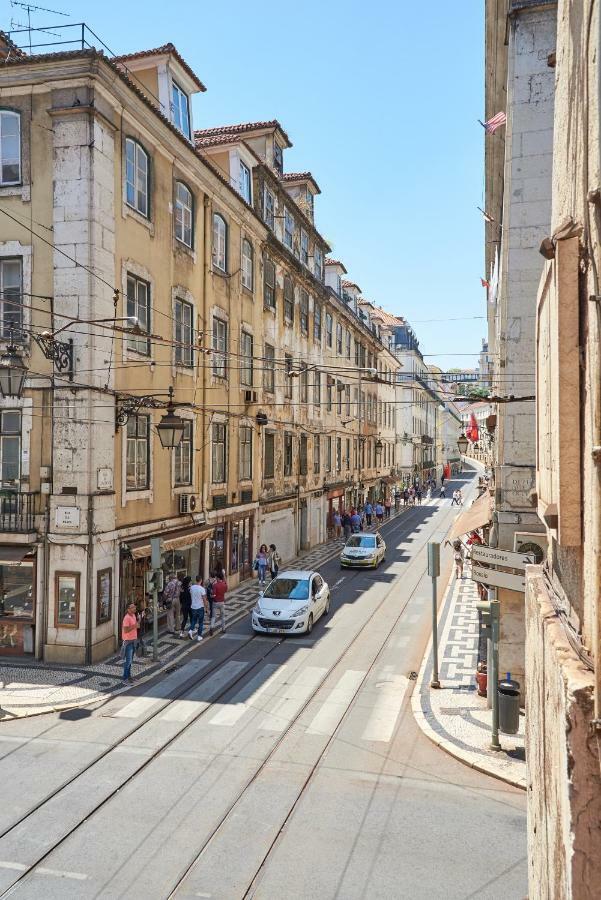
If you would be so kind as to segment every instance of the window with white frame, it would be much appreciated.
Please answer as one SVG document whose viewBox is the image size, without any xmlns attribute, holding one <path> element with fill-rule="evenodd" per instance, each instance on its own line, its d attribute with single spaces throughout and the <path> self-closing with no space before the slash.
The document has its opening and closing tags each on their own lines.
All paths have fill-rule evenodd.
<svg viewBox="0 0 601 900">
<path fill-rule="evenodd" d="M 252 480 L 252 453 L 253 427 L 246 425 L 241 425 L 239 429 L 239 480 Z"/>
<path fill-rule="evenodd" d="M 172 120 L 175 125 L 189 140 L 191 136 L 190 127 L 189 100 L 188 96 L 176 82 L 172 80 Z"/>
<path fill-rule="evenodd" d="M 189 303 L 177 297 L 174 304 L 175 334 L 175 363 L 180 366 L 187 367 L 192 367 L 193 363 L 193 342 L 194 338 L 193 317 L 193 306 Z"/>
<path fill-rule="evenodd" d="M 213 245 L 212 252 L 213 266 L 223 272 L 227 272 L 227 225 L 224 218 L 219 213 L 213 213 Z"/>
<path fill-rule="evenodd" d="M 326 440 L 326 450 L 325 471 L 329 473 L 332 471 L 332 437 L 327 435 Z"/>
<path fill-rule="evenodd" d="M 321 372 L 316 370 L 313 374 L 313 402 L 315 407 L 319 408 L 321 405 Z"/>
<path fill-rule="evenodd" d="M 253 292 L 254 274 L 254 263 L 252 243 L 247 238 L 243 238 L 241 246 L 242 261 L 241 270 L 242 286 Z"/>
<path fill-rule="evenodd" d="M 146 334 L 150 334 L 150 310 L 151 306 L 150 287 L 148 282 L 128 272 L 127 279 L 127 317 L 136 319 L 138 330 Z M 128 349 L 145 356 L 150 356 L 150 340 L 142 336 L 128 336 L 127 345 Z"/>
<path fill-rule="evenodd" d="M 146 415 L 135 415 L 128 418 L 126 429 L 126 490 L 131 491 L 148 489 L 150 485 L 150 417 Z"/>
<path fill-rule="evenodd" d="M 226 481 L 226 425 L 222 423 L 213 423 L 212 428 L 212 466 L 211 471 L 212 483 L 222 483 Z"/>
<path fill-rule="evenodd" d="M 301 331 L 304 335 L 308 334 L 309 322 L 309 295 L 305 290 L 301 290 L 300 297 L 300 323 Z"/>
<path fill-rule="evenodd" d="M 328 347 L 333 347 L 333 318 L 330 313 L 326 313 L 326 342 Z"/>
<path fill-rule="evenodd" d="M 193 243 L 193 196 L 190 190 L 183 182 L 177 181 L 175 188 L 175 236 L 177 240 L 191 248 Z"/>
<path fill-rule="evenodd" d="M 22 340 L 23 309 L 22 290 L 22 274 L 23 270 L 21 258 L 2 258 L 0 262 L 0 314 L 1 318 L 0 327 L 2 337 L 10 339 L 11 335 L 14 340 Z"/>
<path fill-rule="evenodd" d="M 278 173 L 282 174 L 283 170 L 283 152 L 282 148 L 278 143 L 274 141 L 274 167 Z"/>
<path fill-rule="evenodd" d="M 303 229 L 301 232 L 301 239 L 300 246 L 301 252 L 300 257 L 303 264 L 308 267 L 309 263 L 309 236 L 307 232 Z"/>
<path fill-rule="evenodd" d="M 264 271 L 263 275 L 264 287 L 264 305 L 266 308 L 275 309 L 276 305 L 276 272 L 275 265 L 268 257 L 264 257 Z"/>
<path fill-rule="evenodd" d="M 346 345 L 345 349 L 346 351 L 346 358 L 350 360 L 351 358 L 351 332 L 347 328 L 345 337 Z"/>
<path fill-rule="evenodd" d="M 246 387 L 252 387 L 253 383 L 253 336 L 242 330 L 240 346 L 241 355 L 240 378 L 240 384 Z"/>
<path fill-rule="evenodd" d="M 264 348 L 264 358 L 263 381 L 263 386 L 265 390 L 273 394 L 275 390 L 275 350 L 273 346 L 265 343 Z"/>
<path fill-rule="evenodd" d="M 320 304 L 315 300 L 314 307 L 314 340 L 321 343 L 322 333 L 322 308 Z"/>
<path fill-rule="evenodd" d="M 336 346 L 337 354 L 341 356 L 343 352 L 343 330 L 342 325 L 339 321 L 336 326 Z"/>
<path fill-rule="evenodd" d="M 266 186 L 264 189 L 264 200 L 263 207 L 264 221 L 267 226 L 273 230 L 275 223 L 275 196 Z"/>
<path fill-rule="evenodd" d="M 284 215 L 284 244 L 290 248 L 293 249 L 295 225 L 294 218 L 287 208 L 285 208 Z"/>
<path fill-rule="evenodd" d="M 175 486 L 187 486 L 192 484 L 193 435 L 192 420 L 184 420 L 184 427 L 182 437 L 179 444 L 174 449 L 174 482 Z"/>
<path fill-rule="evenodd" d="M 239 162 L 239 190 L 240 194 L 247 203 L 251 204 L 252 197 L 251 188 L 251 172 L 249 167 L 241 160 Z"/>
<path fill-rule="evenodd" d="M 292 322 L 294 321 L 294 285 L 291 277 L 287 275 L 284 278 L 284 286 L 283 290 L 284 296 L 284 317 L 287 321 Z"/>
<path fill-rule="evenodd" d="M 314 275 L 319 281 L 323 281 L 323 252 L 319 247 L 315 246 L 314 251 Z"/>
<path fill-rule="evenodd" d="M 319 435 L 315 435 L 313 438 L 313 471 L 317 476 L 320 472 L 320 458 L 321 440 Z"/>
<path fill-rule="evenodd" d="M 19 485 L 21 469 L 21 412 L 17 410 L 3 410 L 0 417 L 0 466 L 1 484 L 4 486 Z"/>
<path fill-rule="evenodd" d="M 7 186 L 21 184 L 21 149 L 20 142 L 21 118 L 19 113 L 11 110 L 0 110 L 0 186 Z"/>
<path fill-rule="evenodd" d="M 132 138 L 126 138 L 126 204 L 145 217 L 149 218 L 149 156 L 140 144 Z"/>
<path fill-rule="evenodd" d="M 218 377 L 225 378 L 227 369 L 226 363 L 227 343 L 227 322 L 214 315 L 213 320 L 213 351 L 212 355 L 213 365 L 213 374 Z"/>
</svg>

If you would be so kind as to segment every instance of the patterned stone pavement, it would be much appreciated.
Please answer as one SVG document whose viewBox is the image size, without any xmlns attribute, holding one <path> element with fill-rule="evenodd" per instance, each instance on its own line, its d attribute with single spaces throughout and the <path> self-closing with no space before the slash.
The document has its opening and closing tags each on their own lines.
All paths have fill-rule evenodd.
<svg viewBox="0 0 601 900">
<path fill-rule="evenodd" d="M 88 666 L 54 666 L 34 661 L 22 660 L 0 663 L 0 718 L 22 717 L 79 706 L 102 700 L 109 695 L 126 689 L 122 681 L 122 659 L 118 653 L 105 661 Z M 136 656 L 132 666 L 132 676 L 137 680 L 144 679 L 179 664 L 181 659 L 196 645 L 187 638 L 181 639 L 161 632 L 158 643 L 159 659 L 155 664 L 152 660 L 152 629 L 145 633 L 146 657 Z M 259 591 L 256 579 L 250 579 L 228 593 L 226 604 L 226 623 L 231 623 L 246 613 L 256 602 Z M 319 569 L 325 562 L 339 554 L 344 540 L 331 540 L 301 555 L 284 567 L 294 569 Z M 205 616 L 205 635 L 208 630 L 208 622 Z M 395 515 L 402 515 L 402 509 Z M 375 525 L 369 530 L 376 531 Z"/>
</svg>

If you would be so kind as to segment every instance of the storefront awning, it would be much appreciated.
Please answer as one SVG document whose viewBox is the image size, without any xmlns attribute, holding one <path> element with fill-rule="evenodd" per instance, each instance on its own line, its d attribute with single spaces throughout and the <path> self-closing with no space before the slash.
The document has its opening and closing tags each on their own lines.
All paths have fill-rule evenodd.
<svg viewBox="0 0 601 900">
<path fill-rule="evenodd" d="M 21 545 L 0 545 L 0 564 L 17 564 L 21 563 L 25 556 L 33 550 L 32 546 L 27 544 Z"/>
<path fill-rule="evenodd" d="M 477 529 L 486 525 L 490 522 L 492 513 L 492 497 L 487 492 L 474 502 L 472 506 L 462 512 L 455 521 L 449 533 L 449 540 L 453 540 L 469 532 Z"/>
<path fill-rule="evenodd" d="M 162 550 L 172 550 L 187 546 L 191 546 L 212 533 L 213 527 L 201 526 L 203 527 L 193 527 L 165 533 L 160 535 L 162 543 Z M 151 556 L 151 552 L 150 537 L 134 541 L 126 541 L 131 553 L 133 559 L 145 558 Z"/>
</svg>

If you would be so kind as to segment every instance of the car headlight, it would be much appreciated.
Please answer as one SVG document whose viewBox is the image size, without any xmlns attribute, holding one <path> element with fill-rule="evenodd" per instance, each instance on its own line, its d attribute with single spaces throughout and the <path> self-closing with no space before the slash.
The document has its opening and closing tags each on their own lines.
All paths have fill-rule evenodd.
<svg viewBox="0 0 601 900">
<path fill-rule="evenodd" d="M 306 613 L 308 609 L 308 605 L 305 605 L 299 609 L 294 612 L 292 616 L 297 617 L 304 615 Z"/>
<path fill-rule="evenodd" d="M 261 615 L 263 614 L 260 606 L 259 603 L 257 603 L 253 610 L 253 613 L 257 615 Z"/>
</svg>

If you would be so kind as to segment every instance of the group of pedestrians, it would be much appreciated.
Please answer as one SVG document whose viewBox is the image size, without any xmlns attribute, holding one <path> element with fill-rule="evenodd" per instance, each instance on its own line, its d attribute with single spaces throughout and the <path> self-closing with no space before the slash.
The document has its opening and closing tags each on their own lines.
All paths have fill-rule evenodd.
<svg viewBox="0 0 601 900">
<path fill-rule="evenodd" d="M 268 569 L 272 580 L 277 576 L 281 562 L 281 557 L 276 547 L 273 543 L 268 546 L 264 543 L 259 546 L 252 568 L 256 571 L 260 587 L 264 587 L 266 582 L 266 576 Z"/>
<path fill-rule="evenodd" d="M 463 506 L 463 498 L 461 489 L 456 489 L 458 490 L 453 491 L 451 505 Z"/>
<path fill-rule="evenodd" d="M 347 510 L 335 510 L 332 515 L 333 538 L 347 540 L 351 534 L 359 532 L 364 528 L 369 528 L 375 523 L 380 524 L 391 517 L 392 499 L 388 497 L 375 503 L 368 501 L 363 505 L 354 506 Z"/>
<path fill-rule="evenodd" d="M 173 572 L 163 592 L 162 603 L 167 612 L 167 633 L 183 638 L 187 633 L 191 640 L 196 636 L 197 641 L 202 641 L 205 613 L 209 619 L 209 634 L 213 634 L 217 616 L 219 616 L 223 633 L 225 629 L 225 597 L 228 589 L 224 570 L 220 567 L 203 583 L 202 577 L 197 575 L 193 584 L 190 576 L 185 576 L 181 581 Z"/>
</svg>

